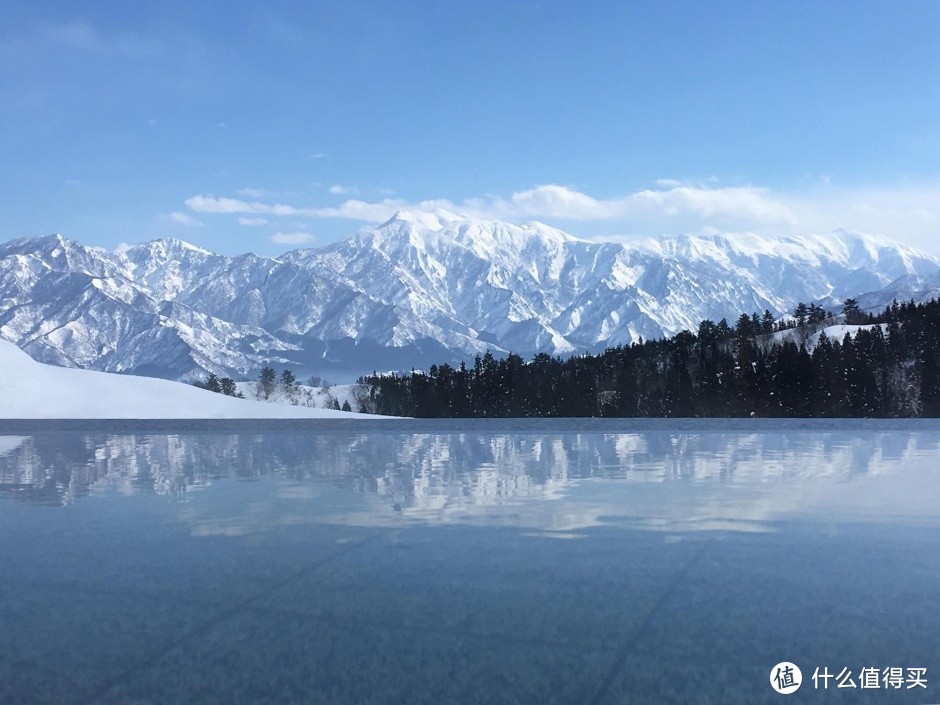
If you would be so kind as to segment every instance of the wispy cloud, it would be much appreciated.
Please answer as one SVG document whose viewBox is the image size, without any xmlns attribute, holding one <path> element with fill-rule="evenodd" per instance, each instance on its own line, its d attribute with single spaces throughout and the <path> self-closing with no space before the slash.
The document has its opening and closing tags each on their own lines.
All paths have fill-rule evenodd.
<svg viewBox="0 0 940 705">
<path fill-rule="evenodd" d="M 317 217 L 349 219 L 377 223 L 387 220 L 393 216 L 397 211 L 415 207 L 419 210 L 433 210 L 434 206 L 425 207 L 419 204 L 415 205 L 400 199 L 384 199 L 378 202 L 369 202 L 353 199 L 349 199 L 336 208 L 326 208 L 316 209 Z"/>
<path fill-rule="evenodd" d="M 269 198 L 277 196 L 274 192 L 263 189 L 247 187 L 238 189 L 237 194 L 244 197 L 251 198 Z"/>
<path fill-rule="evenodd" d="M 245 217 L 241 216 L 243 217 L 238 217 L 237 222 L 244 226 L 261 226 L 266 225 L 270 222 L 266 218 L 254 217 Z"/>
<path fill-rule="evenodd" d="M 354 194 L 358 193 L 358 188 L 351 186 L 345 186 L 338 184 L 336 184 L 329 187 L 328 192 L 332 195 L 345 195 Z"/>
<path fill-rule="evenodd" d="M 547 184 L 515 192 L 507 196 L 491 195 L 455 201 L 445 199 L 410 201 L 396 197 L 372 201 L 349 199 L 333 207 L 300 207 L 289 204 L 201 195 L 186 200 L 187 207 L 194 212 L 252 216 L 347 219 L 375 223 L 389 219 L 397 210 L 446 210 L 472 217 L 511 220 L 542 220 L 566 226 L 577 234 L 578 223 L 597 224 L 592 228 L 632 235 L 649 235 L 685 232 L 720 231 L 745 231 L 774 233 L 819 232 L 842 228 L 885 234 L 935 251 L 940 233 L 940 184 L 906 185 L 888 188 L 848 189 L 824 181 L 799 192 L 780 192 L 760 186 L 717 186 L 710 184 L 690 184 L 663 178 L 654 187 L 610 198 L 598 198 L 567 185 Z"/>
<path fill-rule="evenodd" d="M 339 218 L 371 222 L 380 222 L 387 219 L 397 210 L 408 207 L 408 203 L 402 200 L 385 200 L 379 203 L 369 203 L 352 199 L 345 202 L 337 207 L 313 208 L 302 208 L 280 203 L 270 204 L 258 201 L 248 201 L 224 197 L 217 197 L 210 194 L 202 194 L 186 199 L 185 203 L 193 212 L 219 214 L 254 214 L 276 216 L 289 216 L 315 218 Z"/>
<path fill-rule="evenodd" d="M 271 236 L 271 242 L 276 244 L 293 245 L 300 245 L 307 244 L 314 241 L 315 237 L 311 234 L 307 232 L 278 232 Z"/>
<path fill-rule="evenodd" d="M 335 207 L 307 208 L 278 203 L 269 203 L 203 195 L 193 196 L 184 202 L 191 210 L 205 213 L 258 214 L 320 218 L 344 218 L 369 222 L 382 222 L 401 209 L 431 210 L 442 209 L 477 217 L 515 220 L 539 218 L 566 221 L 619 221 L 656 219 L 679 222 L 684 219 L 695 218 L 718 222 L 760 221 L 777 225 L 792 225 L 795 218 L 792 209 L 765 189 L 750 187 L 713 188 L 682 186 L 658 190 L 644 190 L 615 199 L 598 199 L 569 187 L 551 184 L 513 193 L 509 198 L 495 196 L 467 199 L 459 203 L 446 199 L 427 200 L 416 202 L 388 198 L 375 202 L 351 199 Z"/>
<path fill-rule="evenodd" d="M 174 211 L 169 214 L 170 219 L 177 223 L 186 227 L 199 227 L 204 226 L 202 222 L 196 218 L 185 213 Z"/>
<path fill-rule="evenodd" d="M 270 205 L 259 202 L 251 202 L 225 197 L 217 197 L 207 194 L 190 197 L 184 202 L 187 207 L 196 212 L 204 213 L 225 214 L 250 213 L 264 213 L 274 215 L 297 215 L 298 209 L 288 206 Z"/>
<path fill-rule="evenodd" d="M 37 28 L 34 33 L 3 43 L 2 47 L 28 46 L 35 48 L 53 48 L 60 51 L 127 59 L 147 59 L 163 52 L 163 45 L 153 37 L 129 31 L 113 32 L 104 31 L 85 21 L 77 20 L 69 22 L 45 25 Z"/>
</svg>

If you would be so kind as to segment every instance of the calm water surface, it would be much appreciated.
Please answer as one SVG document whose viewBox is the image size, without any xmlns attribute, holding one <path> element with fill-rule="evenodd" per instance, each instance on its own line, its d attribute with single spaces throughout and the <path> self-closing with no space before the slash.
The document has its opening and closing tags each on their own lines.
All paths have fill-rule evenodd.
<svg viewBox="0 0 940 705">
<path fill-rule="evenodd" d="M 587 424 L 557 423 L 312 424 L 302 427 L 151 428 L 104 424 L 70 431 L 43 425 L 0 436 L 0 704 L 369 703 L 906 703 L 940 703 L 940 430 L 935 424 L 683 422 Z M 812 680 L 815 669 L 862 684 L 862 669 L 903 668 L 903 687 L 837 688 L 837 678 Z M 773 692 L 770 671 L 785 660 L 802 670 L 802 686 L 789 697 Z M 910 687 L 914 668 L 923 668 L 926 688 Z"/>
</svg>

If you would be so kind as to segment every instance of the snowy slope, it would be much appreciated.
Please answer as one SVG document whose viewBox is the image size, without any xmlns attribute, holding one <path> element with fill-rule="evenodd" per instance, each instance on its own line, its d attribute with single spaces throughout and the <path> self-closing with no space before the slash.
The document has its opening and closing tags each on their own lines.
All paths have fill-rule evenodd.
<svg viewBox="0 0 940 705">
<path fill-rule="evenodd" d="M 835 311 L 844 297 L 858 297 L 863 307 L 884 305 L 894 298 L 920 298 L 940 291 L 940 259 L 880 237 L 842 231 L 803 236 L 689 235 L 620 243 L 590 243 L 540 223 L 519 224 L 471 219 L 440 211 L 432 213 L 400 213 L 381 226 L 363 229 L 324 248 L 297 250 L 273 259 L 255 256 L 224 257 L 177 240 L 157 240 L 112 253 L 54 236 L 18 239 L 0 246 L 0 337 L 13 341 L 36 359 L 60 365 L 175 378 L 191 378 L 209 371 L 238 379 L 255 378 L 262 365 L 294 369 L 300 379 L 313 373 L 333 379 L 378 369 L 406 369 L 465 358 L 484 351 L 565 354 L 672 334 L 708 318 L 714 320 L 767 309 L 779 317 L 800 301 L 817 302 Z"/>
<path fill-rule="evenodd" d="M 881 328 L 883 334 L 887 336 L 888 332 L 888 324 L 865 324 L 857 325 L 837 324 L 822 326 L 807 326 L 788 329 L 776 332 L 767 336 L 767 340 L 775 344 L 789 341 L 798 345 L 804 345 L 810 353 L 815 348 L 823 334 L 832 342 L 842 342 L 847 334 L 854 339 L 857 333 L 862 330 L 870 330 L 877 327 Z"/>
<path fill-rule="evenodd" d="M 245 399 L 269 403 L 325 409 L 332 409 L 334 401 L 340 407 L 347 402 L 352 410 L 358 411 L 360 407 L 360 397 L 368 399 L 368 389 L 365 385 L 345 384 L 315 387 L 299 383 L 286 390 L 279 382 L 266 398 L 257 381 L 236 382 L 236 388 Z"/>
<path fill-rule="evenodd" d="M 0 341 L 0 367 L 5 371 L 0 380 L 0 418 L 59 419 L 184 419 L 207 418 L 223 419 L 300 418 L 377 418 L 381 417 L 237 399 L 198 389 L 190 385 L 165 380 L 55 367 L 39 363 L 7 341 Z"/>
</svg>

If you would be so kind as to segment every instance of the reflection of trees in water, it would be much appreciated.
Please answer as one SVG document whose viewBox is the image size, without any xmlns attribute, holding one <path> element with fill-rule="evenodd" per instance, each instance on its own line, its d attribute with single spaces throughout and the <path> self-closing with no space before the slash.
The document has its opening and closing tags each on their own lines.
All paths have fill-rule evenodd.
<svg viewBox="0 0 940 705">
<path fill-rule="evenodd" d="M 885 471 L 915 454 L 936 452 L 939 434 L 902 431 L 876 433 L 852 431 L 743 433 L 650 431 L 638 433 L 601 433 L 303 434 L 299 433 L 159 435 L 113 435 L 58 432 L 7 440 L 0 458 L 0 493 L 25 501 L 62 505 L 91 492 L 114 488 L 126 492 L 154 492 L 172 497 L 182 497 L 189 487 L 205 485 L 220 477 L 250 478 L 273 474 L 303 482 L 327 482 L 360 492 L 380 494 L 406 506 L 433 498 L 480 503 L 505 501 L 517 497 L 551 494 L 572 480 L 594 477 L 654 481 L 712 480 Z"/>
</svg>

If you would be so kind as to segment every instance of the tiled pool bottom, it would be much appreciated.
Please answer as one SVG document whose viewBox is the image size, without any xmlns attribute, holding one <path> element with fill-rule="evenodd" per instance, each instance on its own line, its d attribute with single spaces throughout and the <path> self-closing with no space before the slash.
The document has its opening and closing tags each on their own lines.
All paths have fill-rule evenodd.
<svg viewBox="0 0 940 705">
<path fill-rule="evenodd" d="M 493 468 L 475 458 L 478 496 L 418 508 L 415 488 L 401 489 L 396 473 L 389 474 L 388 502 L 374 502 L 379 491 L 348 483 L 292 476 L 284 467 L 250 479 L 218 476 L 171 497 L 114 483 L 56 507 L 0 498 L 0 703 L 126 704 L 455 703 L 899 703 L 923 705 L 940 701 L 940 532 L 923 508 L 937 505 L 930 445 L 926 456 L 892 453 L 865 477 L 798 475 L 782 484 L 736 470 L 738 481 L 653 481 L 622 476 L 583 478 L 555 486 L 531 470 L 497 501 L 486 498 Z M 814 668 L 830 670 L 892 667 L 927 668 L 927 688 L 875 689 L 813 689 Z M 803 671 L 803 687 L 791 696 L 778 695 L 769 685 L 770 670 L 780 661 L 794 661 Z M 441 476 L 449 488 L 465 479 L 466 462 L 450 455 L 446 466 L 464 469 L 455 477 Z M 541 490 L 524 489 L 526 477 Z"/>
<path fill-rule="evenodd" d="M 0 702 L 9 703 L 723 703 L 772 702 L 779 698 L 768 686 L 769 668 L 783 659 L 807 666 L 935 666 L 940 622 L 936 536 L 913 530 L 808 531 L 680 537 L 632 530 L 590 529 L 577 538 L 561 540 L 500 529 L 433 527 L 386 530 L 318 526 L 273 530 L 262 536 L 197 538 L 146 525 L 107 532 L 75 530 L 26 538 L 8 533 L 2 582 Z M 835 691 L 796 693 L 828 702 L 857 702 L 858 693 Z M 927 703 L 922 694 L 881 691 L 877 702 Z"/>
</svg>

